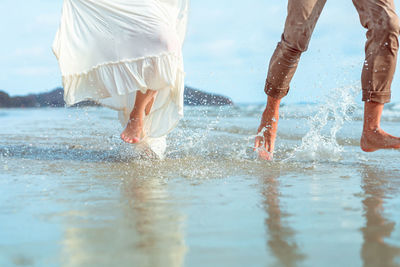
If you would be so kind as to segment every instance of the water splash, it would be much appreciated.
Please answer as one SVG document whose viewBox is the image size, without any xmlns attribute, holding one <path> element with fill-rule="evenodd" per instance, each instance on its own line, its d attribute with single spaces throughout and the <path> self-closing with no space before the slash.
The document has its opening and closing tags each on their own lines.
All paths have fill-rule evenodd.
<svg viewBox="0 0 400 267">
<path fill-rule="evenodd" d="M 336 88 L 328 92 L 324 97 L 324 102 L 320 105 L 316 114 L 312 117 L 308 119 L 310 129 L 306 135 L 302 138 L 302 142 L 300 146 L 296 147 L 287 160 L 293 159 L 300 160 L 312 161 L 331 160 L 335 161 L 340 160 L 343 147 L 338 144 L 336 138 L 337 133 L 342 127 L 345 122 L 352 120 L 352 114 L 356 107 L 355 98 L 360 91 L 360 86 L 351 86 Z"/>
<path fill-rule="evenodd" d="M 187 114 L 181 122 L 178 128 L 174 130 L 174 134 L 169 137 L 168 144 L 169 149 L 167 150 L 166 157 L 181 157 L 191 155 L 208 155 L 213 152 L 209 150 L 210 137 L 212 133 L 224 118 L 224 107 L 219 107 L 215 110 L 208 107 L 200 108 Z"/>
</svg>

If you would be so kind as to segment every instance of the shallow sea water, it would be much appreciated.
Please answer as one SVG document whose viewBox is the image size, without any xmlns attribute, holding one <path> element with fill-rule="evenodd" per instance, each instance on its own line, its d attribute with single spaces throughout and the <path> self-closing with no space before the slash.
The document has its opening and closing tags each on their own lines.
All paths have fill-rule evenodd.
<svg viewBox="0 0 400 267">
<path fill-rule="evenodd" d="M 131 145 L 123 144 L 119 139 L 120 126 L 115 112 L 104 108 L 64 109 L 0 109 L 0 266 L 400 266 L 400 155 L 398 151 L 380 151 L 372 154 L 362 153 L 358 146 L 362 123 L 362 110 L 360 104 L 354 104 L 351 89 L 339 89 L 338 93 L 350 97 L 340 106 L 335 104 L 336 99 L 327 99 L 322 105 L 304 104 L 282 106 L 276 155 L 273 162 L 259 161 L 251 148 L 263 105 L 240 105 L 229 107 L 187 107 L 183 121 L 169 136 L 167 151 L 163 160 L 151 158 L 138 154 Z M 400 136 L 400 105 L 388 105 L 384 114 L 383 128 Z"/>
</svg>

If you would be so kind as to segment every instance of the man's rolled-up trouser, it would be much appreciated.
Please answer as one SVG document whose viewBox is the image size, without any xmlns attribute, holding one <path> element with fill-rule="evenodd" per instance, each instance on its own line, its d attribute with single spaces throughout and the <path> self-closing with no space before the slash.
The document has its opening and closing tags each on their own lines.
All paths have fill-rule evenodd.
<svg viewBox="0 0 400 267">
<path fill-rule="evenodd" d="M 361 23 L 367 30 L 367 40 L 365 50 L 366 56 L 362 72 L 362 97 L 363 101 L 371 101 L 381 103 L 385 103 L 390 102 L 391 90 L 391 85 L 396 65 L 398 46 L 398 37 L 400 29 L 399 24 L 399 20 L 396 14 L 393 0 L 353 0 L 353 3 L 358 11 Z M 269 96 L 280 99 L 288 94 L 290 82 L 295 72 L 302 52 L 307 50 L 308 44 L 317 21 L 327 0 L 288 0 L 288 13 L 283 34 L 271 59 L 265 89 L 265 91 Z"/>
</svg>

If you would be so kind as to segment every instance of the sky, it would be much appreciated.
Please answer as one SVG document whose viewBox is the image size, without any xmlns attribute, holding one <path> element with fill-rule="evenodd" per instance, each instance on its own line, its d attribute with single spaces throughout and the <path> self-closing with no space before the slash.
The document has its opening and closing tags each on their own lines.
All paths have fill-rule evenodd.
<svg viewBox="0 0 400 267">
<path fill-rule="evenodd" d="M 191 0 L 188 30 L 183 50 L 187 85 L 211 92 L 229 96 L 236 102 L 253 103 L 265 102 L 266 97 L 263 91 L 269 60 L 281 36 L 286 15 L 287 0 Z M 59 24 L 62 4 L 62 0 L 0 0 L 0 35 L 2 39 L 0 43 L 0 89 L 12 95 L 19 95 L 49 91 L 61 85 L 61 76 L 57 62 L 50 48 Z M 327 2 L 316 27 L 307 52 L 303 54 L 300 64 L 291 85 L 291 91 L 284 101 L 291 103 L 298 102 L 317 102 L 332 89 L 360 84 L 361 69 L 364 58 L 365 30 L 360 24 L 358 15 L 351 0 L 333 0 Z M 392 88 L 392 101 L 400 103 L 400 71 L 395 76 Z M 400 0 L 395 0 L 395 5 L 399 5 Z"/>
</svg>

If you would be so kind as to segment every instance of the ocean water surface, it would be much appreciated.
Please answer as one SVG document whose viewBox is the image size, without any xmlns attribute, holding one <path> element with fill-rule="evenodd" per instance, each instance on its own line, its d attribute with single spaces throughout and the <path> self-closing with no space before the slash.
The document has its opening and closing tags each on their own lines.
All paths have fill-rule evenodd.
<svg viewBox="0 0 400 267">
<path fill-rule="evenodd" d="M 0 109 L 0 266 L 400 266 L 400 155 L 398 151 L 390 150 L 368 154 L 361 151 L 359 145 L 362 122 L 362 107 L 354 102 L 358 88 L 341 88 L 335 90 L 319 104 L 295 104 L 282 106 L 275 158 L 273 162 L 259 161 L 252 148 L 263 105 L 239 105 L 224 107 L 185 107 L 185 117 L 168 138 L 168 146 L 164 159 L 152 158 L 137 152 L 134 146 L 122 143 L 118 137 L 121 130 L 115 111 L 104 108 L 86 108 Z M 400 136 L 400 105 L 395 103 L 387 106 L 383 116 L 383 129 Z"/>
</svg>

